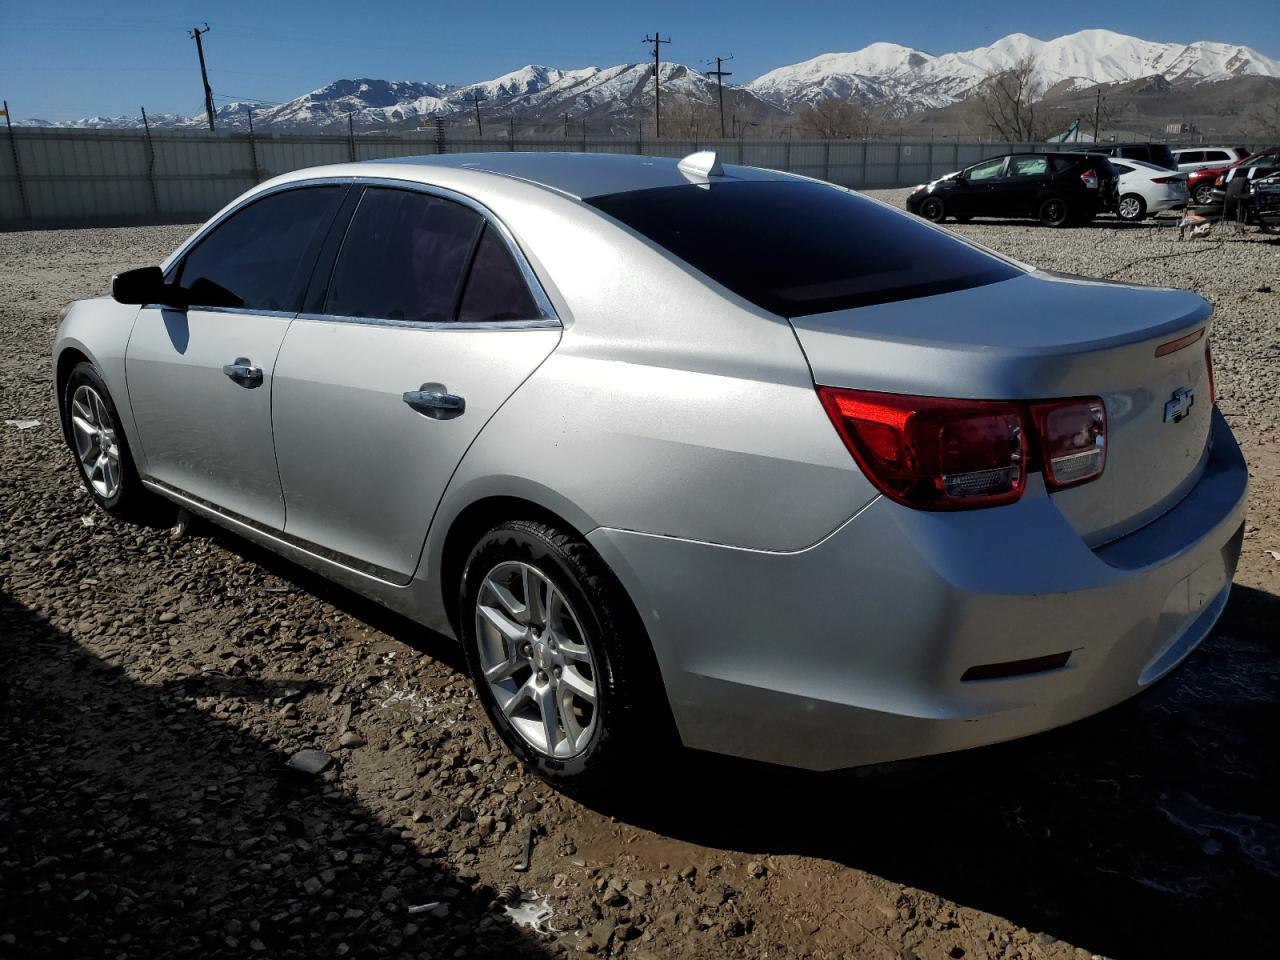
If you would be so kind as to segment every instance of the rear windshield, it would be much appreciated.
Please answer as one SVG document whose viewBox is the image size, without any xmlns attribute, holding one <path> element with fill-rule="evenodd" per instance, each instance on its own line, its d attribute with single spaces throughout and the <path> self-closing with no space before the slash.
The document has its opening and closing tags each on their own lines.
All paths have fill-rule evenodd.
<svg viewBox="0 0 1280 960">
<path fill-rule="evenodd" d="M 753 304 L 780 315 L 791 317 L 940 294 L 998 282 L 1020 275 L 1020 270 L 916 220 L 849 192 L 821 184 L 796 181 L 730 181 L 721 183 L 667 187 L 605 195 L 587 201 Z"/>
</svg>

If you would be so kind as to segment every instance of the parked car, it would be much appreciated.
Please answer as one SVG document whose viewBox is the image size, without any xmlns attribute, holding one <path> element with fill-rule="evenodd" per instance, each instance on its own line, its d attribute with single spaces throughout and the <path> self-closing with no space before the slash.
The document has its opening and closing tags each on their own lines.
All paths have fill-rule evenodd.
<svg viewBox="0 0 1280 960">
<path fill-rule="evenodd" d="M 1134 222 L 1141 220 L 1147 215 L 1169 210 L 1185 208 L 1188 199 L 1187 186 L 1187 173 L 1171 172 L 1165 168 L 1137 160 L 1114 160 L 1110 162 L 1119 174 L 1117 193 L 1116 214 L 1123 220 Z"/>
<path fill-rule="evenodd" d="M 1216 178 L 1228 168 L 1225 166 L 1203 168 L 1191 171 L 1187 175 L 1189 202 L 1199 206 L 1210 206 L 1213 202 L 1212 192 Z"/>
<path fill-rule="evenodd" d="M 1260 177 L 1269 176 L 1280 169 L 1280 147 L 1252 154 L 1248 157 L 1233 164 L 1215 178 L 1211 198 L 1211 203 L 1223 205 L 1223 216 L 1228 219 L 1234 219 L 1237 214 L 1237 205 L 1249 196 L 1249 182 Z"/>
<path fill-rule="evenodd" d="M 1115 188 L 1116 174 L 1107 158 L 1068 153 L 1008 154 L 986 159 L 963 170 L 915 188 L 906 201 L 908 210 L 934 222 L 941 222 L 949 216 L 962 221 L 978 216 L 1038 219 L 1047 226 L 1058 226 L 1087 222 L 1107 206 Z"/>
<path fill-rule="evenodd" d="M 1120 143 L 1102 142 L 1097 143 L 1063 144 L 1058 149 L 1099 154 L 1118 159 L 1141 160 L 1171 170 L 1177 170 L 1177 164 L 1169 147 L 1165 144 L 1151 143 Z"/>
<path fill-rule="evenodd" d="M 1043 731 L 1100 711 L 1151 686 L 1207 636 L 1225 605 L 1243 536 L 1247 472 L 1231 430 L 1215 406 L 1207 349 L 1212 309 L 1198 294 L 1040 273 L 856 192 L 777 172 L 724 165 L 711 153 L 686 158 L 500 153 L 394 159 L 301 170 L 269 180 L 226 206 L 162 263 L 115 275 L 111 295 L 72 303 L 59 327 L 53 355 L 62 428 L 90 498 L 110 514 L 135 518 L 174 502 L 459 641 L 480 700 L 504 742 L 533 770 L 561 786 L 590 789 L 658 775 L 677 744 L 824 770 L 959 749 Z"/>
<path fill-rule="evenodd" d="M 1179 171 L 1186 172 L 1209 168 L 1222 168 L 1249 155 L 1249 151 L 1242 147 L 1198 147 L 1176 149 L 1172 151 L 1174 161 Z"/>
</svg>

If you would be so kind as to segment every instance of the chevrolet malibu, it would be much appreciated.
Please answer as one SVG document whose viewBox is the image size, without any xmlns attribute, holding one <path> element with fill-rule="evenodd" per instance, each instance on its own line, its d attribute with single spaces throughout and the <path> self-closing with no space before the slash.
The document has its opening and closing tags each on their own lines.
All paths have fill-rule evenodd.
<svg viewBox="0 0 1280 960">
<path fill-rule="evenodd" d="M 1213 401 L 1209 305 L 1197 295 L 1038 272 L 864 196 L 804 178 L 721 163 L 712 153 L 674 159 L 509 153 L 388 160 L 298 171 L 259 185 L 214 216 L 162 264 L 117 274 L 110 295 L 70 305 L 53 356 L 64 433 L 91 497 L 110 514 L 141 518 L 170 500 L 459 641 L 482 703 L 507 746 L 540 775 L 566 788 L 597 788 L 669 743 L 813 769 L 840 768 L 966 748 L 1055 728 L 1127 699 L 1168 673 L 1206 637 L 1225 606 L 1242 539 L 1247 474 L 1238 446 Z"/>
</svg>

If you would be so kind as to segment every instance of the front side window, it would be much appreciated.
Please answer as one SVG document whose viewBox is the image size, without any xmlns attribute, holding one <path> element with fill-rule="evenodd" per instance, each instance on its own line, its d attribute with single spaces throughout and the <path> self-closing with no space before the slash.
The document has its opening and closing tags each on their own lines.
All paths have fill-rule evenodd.
<svg viewBox="0 0 1280 960">
<path fill-rule="evenodd" d="M 510 251 L 494 226 L 486 224 L 474 258 L 458 313 L 458 321 L 474 323 L 536 319 L 542 315 L 535 303 Z"/>
<path fill-rule="evenodd" d="M 322 186 L 292 189 L 264 197 L 235 212 L 212 229 L 182 261 L 175 280 L 190 293 L 191 306 L 213 306 L 289 312 L 300 309 L 302 296 L 314 265 L 316 251 L 333 218 L 347 188 L 343 186 Z"/>
<path fill-rule="evenodd" d="M 1004 157 L 978 164 L 968 169 L 965 174 L 967 180 L 983 180 L 999 177 L 1004 165 Z"/>
<path fill-rule="evenodd" d="M 994 283 L 1021 275 L 1018 269 L 914 218 L 834 186 L 802 181 L 728 181 L 709 184 L 655 188 L 599 196 L 586 201 L 744 299 L 780 316 L 793 317 L 939 294 Z"/>
<path fill-rule="evenodd" d="M 1185 151 L 1177 155 L 1177 159 L 1180 164 L 1185 164 L 1203 162 L 1206 157 L 1206 153 L 1199 151 Z M 1209 159 L 1213 159 L 1211 156 Z"/>
<path fill-rule="evenodd" d="M 484 221 L 478 213 L 458 203 L 418 192 L 372 187 L 366 189 L 353 216 L 332 273 L 324 312 L 332 315 L 420 322 L 446 322 L 455 319 L 462 284 Z"/>
<path fill-rule="evenodd" d="M 1042 156 L 1025 156 L 1011 158 L 1009 176 L 1042 176 L 1046 174 L 1048 169 L 1048 163 L 1046 158 Z"/>
</svg>

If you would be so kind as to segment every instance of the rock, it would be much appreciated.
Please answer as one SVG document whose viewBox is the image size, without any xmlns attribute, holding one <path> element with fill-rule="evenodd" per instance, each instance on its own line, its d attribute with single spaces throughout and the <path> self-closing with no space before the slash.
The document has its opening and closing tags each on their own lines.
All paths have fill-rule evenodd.
<svg viewBox="0 0 1280 960">
<path fill-rule="evenodd" d="M 169 624 L 175 622 L 178 618 L 178 614 L 173 611 L 164 611 L 157 616 L 157 621 L 162 624 Z"/>
<path fill-rule="evenodd" d="M 409 788 L 402 788 L 396 792 L 393 798 L 397 802 L 406 800 L 413 796 L 414 791 Z"/>
<path fill-rule="evenodd" d="M 763 878 L 767 873 L 767 868 L 761 863 L 757 861 L 751 861 L 746 864 L 746 868 L 748 875 L 756 879 Z"/>
<path fill-rule="evenodd" d="M 304 749 L 294 754 L 285 764 L 288 768 L 303 774 L 317 775 L 323 772 L 331 766 L 334 758 L 326 752 L 318 749 Z"/>
<path fill-rule="evenodd" d="M 357 732 L 348 730 L 347 732 L 343 733 L 339 740 L 339 746 L 348 749 L 355 749 L 366 745 L 366 740 Z"/>
<path fill-rule="evenodd" d="M 307 895 L 314 896 L 320 893 L 323 889 L 323 884 L 318 877 L 310 877 L 303 882 L 303 887 Z"/>
<path fill-rule="evenodd" d="M 288 720 L 298 719 L 299 713 L 298 707 L 293 703 L 288 703 L 279 710 L 277 714 L 281 719 Z"/>
<path fill-rule="evenodd" d="M 641 879 L 629 881 L 625 888 L 628 895 L 633 898 L 641 898 L 648 897 L 652 890 L 651 885 L 648 881 Z"/>
</svg>

